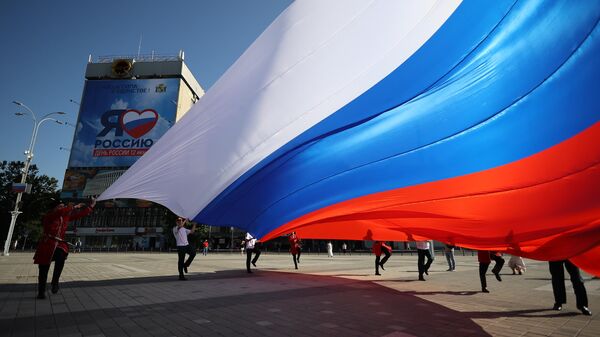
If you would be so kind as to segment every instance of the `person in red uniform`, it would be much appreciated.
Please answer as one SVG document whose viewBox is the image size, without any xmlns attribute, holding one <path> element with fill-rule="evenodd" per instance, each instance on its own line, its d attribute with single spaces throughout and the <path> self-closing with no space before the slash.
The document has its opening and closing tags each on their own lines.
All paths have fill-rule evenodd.
<svg viewBox="0 0 600 337">
<path fill-rule="evenodd" d="M 484 251 L 478 251 L 479 271 L 480 280 L 481 282 L 482 292 L 489 293 L 487 289 L 486 274 L 492 259 L 496 260 L 496 264 L 493 270 L 492 270 L 495 275 L 497 280 L 502 281 L 499 275 L 499 271 L 503 264 L 504 259 L 500 258 L 502 261 L 500 264 L 495 257 L 499 257 L 499 253 L 482 250 Z"/>
<path fill-rule="evenodd" d="M 379 241 L 375 241 L 372 250 L 376 257 L 375 262 L 375 271 L 376 271 L 375 275 L 381 275 L 379 272 L 379 268 L 380 266 L 383 271 L 384 269 L 384 265 L 387 261 L 391 255 L 391 251 L 392 251 L 391 247 L 386 244 L 383 242 Z M 380 260 L 380 259 L 382 252 L 385 256 L 384 258 Z"/>
<path fill-rule="evenodd" d="M 295 232 L 293 232 L 289 235 L 288 239 L 290 244 L 290 252 L 292 255 L 295 267 L 295 269 L 298 269 L 298 265 L 301 252 L 301 242 L 299 238 L 297 236 Z"/>
<path fill-rule="evenodd" d="M 486 293 L 490 293 L 487 289 L 487 285 L 486 276 L 487 271 L 491 262 L 490 253 L 489 251 L 480 251 L 482 250 L 478 251 L 479 273 L 481 285 L 482 292 Z"/>
<path fill-rule="evenodd" d="M 38 294 L 37 298 L 44 299 L 48 274 L 51 262 L 55 260 L 55 265 L 51 283 L 52 287 L 51 290 L 54 294 L 58 292 L 59 288 L 59 279 L 65 263 L 69 250 L 68 243 L 64 240 L 67 227 L 69 222 L 85 216 L 91 213 L 95 204 L 95 199 L 93 199 L 88 207 L 83 203 L 76 205 L 65 205 L 62 201 L 58 201 L 55 207 L 45 215 L 42 222 L 43 226 L 43 234 L 38 244 L 34 257 L 34 264 L 38 264 L 39 271 L 38 282 Z"/>
<path fill-rule="evenodd" d="M 495 265 L 492 271 L 498 281 L 502 281 L 500 274 L 500 272 L 505 262 L 504 258 L 502 258 L 502 253 L 494 251 L 490 251 L 490 258 L 495 261 Z"/>
</svg>

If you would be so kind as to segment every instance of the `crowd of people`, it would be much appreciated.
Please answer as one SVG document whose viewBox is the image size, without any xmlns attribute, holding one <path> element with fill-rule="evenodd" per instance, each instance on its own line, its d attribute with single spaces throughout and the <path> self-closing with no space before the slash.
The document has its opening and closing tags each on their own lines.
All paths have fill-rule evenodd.
<svg viewBox="0 0 600 337">
<path fill-rule="evenodd" d="M 54 207 L 43 218 L 43 234 L 34 256 L 34 263 L 38 265 L 38 299 L 44 299 L 46 295 L 46 285 L 51 262 L 55 262 L 50 291 L 55 294 L 60 290 L 59 281 L 71 245 L 76 252 L 79 247 L 66 241 L 65 236 L 68 223 L 92 213 L 96 200 L 92 199 L 88 206 L 83 203 L 74 205 L 56 201 Z M 579 268 L 568 260 L 549 261 L 549 265 L 555 302 L 553 309 L 560 311 L 566 302 L 566 293 L 564 277 L 565 268 L 570 276 L 576 298 L 576 307 L 585 315 L 591 315 L 588 305 L 587 294 Z M 177 265 L 179 280 L 185 281 L 188 270 L 196 255 L 196 248 L 188 242 L 188 236 L 196 231 L 196 223 L 189 230 L 185 225 L 190 221 L 179 216 L 172 230 L 176 242 L 178 257 Z M 480 250 L 477 254 L 481 287 L 482 293 L 489 293 L 486 276 L 490 263 L 495 262 L 491 272 L 500 283 L 502 278 L 500 273 L 506 261 L 500 252 Z M 416 241 L 418 280 L 425 281 L 433 261 L 432 246 L 431 241 Z M 261 254 L 262 243 L 253 235 L 248 232 L 242 242 L 241 254 L 246 254 L 246 272 L 252 273 L 251 265 L 256 268 L 256 264 Z M 372 252 L 375 256 L 375 275 L 380 276 L 392 254 L 392 247 L 382 241 L 373 241 Z M 294 231 L 288 235 L 289 249 L 295 269 L 298 269 L 302 248 L 302 241 Z M 522 275 L 526 270 L 525 263 L 521 257 L 512 255 L 508 263 L 513 275 Z M 446 242 L 444 252 L 448 266 L 447 271 L 452 272 L 456 270 L 454 254 L 455 245 Z M 207 255 L 209 247 L 208 240 L 203 240 L 202 247 L 202 255 Z M 328 240 L 327 245 L 328 257 L 333 258 L 333 244 Z M 341 250 L 345 256 L 347 250 L 347 244 L 343 243 Z"/>
</svg>

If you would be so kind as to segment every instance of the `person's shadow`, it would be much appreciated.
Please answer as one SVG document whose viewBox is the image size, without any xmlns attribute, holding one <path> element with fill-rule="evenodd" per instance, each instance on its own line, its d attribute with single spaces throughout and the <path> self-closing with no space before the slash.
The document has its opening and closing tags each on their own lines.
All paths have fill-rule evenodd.
<svg viewBox="0 0 600 337">
<path fill-rule="evenodd" d="M 450 295 L 465 296 L 469 296 L 474 295 L 480 293 L 479 291 L 403 291 L 402 293 L 410 295 Z M 415 280 L 410 280 L 413 281 Z"/>
<path fill-rule="evenodd" d="M 552 314 L 534 315 L 537 313 L 544 313 L 550 311 L 555 311 L 549 307 L 548 309 L 531 309 L 508 311 L 486 312 L 479 311 L 465 312 L 463 313 L 472 319 L 484 318 L 485 319 L 492 319 L 506 317 L 523 317 L 527 318 L 542 317 L 561 317 L 578 316 L 579 314 L 575 312 L 563 312 Z"/>
</svg>

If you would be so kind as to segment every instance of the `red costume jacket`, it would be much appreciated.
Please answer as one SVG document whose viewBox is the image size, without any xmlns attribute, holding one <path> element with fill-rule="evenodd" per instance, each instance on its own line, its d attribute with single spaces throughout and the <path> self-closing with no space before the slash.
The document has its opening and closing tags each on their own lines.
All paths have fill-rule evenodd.
<svg viewBox="0 0 600 337">
<path fill-rule="evenodd" d="M 67 254 L 69 250 L 67 243 L 56 239 L 64 240 L 67 226 L 70 221 L 78 219 L 91 213 L 93 209 L 89 206 L 79 209 L 74 209 L 73 206 L 68 206 L 58 209 L 53 209 L 45 215 L 42 222 L 43 224 L 43 234 L 38 244 L 34 258 L 34 264 L 49 265 L 51 262 L 56 248 L 62 249 Z"/>
<path fill-rule="evenodd" d="M 478 261 L 481 263 L 485 263 L 489 264 L 491 263 L 490 252 L 488 251 L 478 251 Z"/>
<path fill-rule="evenodd" d="M 290 235 L 288 238 L 290 245 L 290 253 L 293 254 L 298 254 L 300 250 L 300 242 L 299 238 L 295 235 Z"/>
<path fill-rule="evenodd" d="M 392 251 L 392 248 L 386 244 L 380 241 L 376 241 L 378 242 L 375 242 L 372 248 L 373 253 L 377 256 L 381 256 L 382 252 L 382 247 L 385 247 L 391 255 Z"/>
</svg>

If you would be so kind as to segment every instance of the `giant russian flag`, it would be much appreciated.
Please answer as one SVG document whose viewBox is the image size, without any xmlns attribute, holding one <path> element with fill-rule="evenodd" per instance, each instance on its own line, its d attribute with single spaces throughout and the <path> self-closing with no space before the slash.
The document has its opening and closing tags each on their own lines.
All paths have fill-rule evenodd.
<svg viewBox="0 0 600 337">
<path fill-rule="evenodd" d="M 207 93 L 204 97 L 100 198 L 140 198 L 160 203 L 179 215 L 212 225 L 239 227 L 267 240 L 295 230 L 302 238 L 370 240 L 403 240 L 434 239 L 472 248 L 500 250 L 543 260 L 570 259 L 590 272 L 600 275 L 600 110 L 600 1 L 491 1 L 425 0 L 413 1 L 308 1 L 294 1 L 267 29 Z"/>
</svg>

